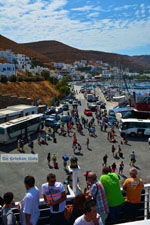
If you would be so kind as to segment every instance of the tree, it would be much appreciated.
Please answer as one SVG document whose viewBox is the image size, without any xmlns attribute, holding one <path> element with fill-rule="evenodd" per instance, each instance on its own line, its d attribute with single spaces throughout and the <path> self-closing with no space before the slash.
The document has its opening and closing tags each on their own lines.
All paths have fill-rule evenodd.
<svg viewBox="0 0 150 225">
<path fill-rule="evenodd" d="M 32 77 L 32 73 L 28 71 L 26 71 L 26 75 L 29 77 Z"/>
<path fill-rule="evenodd" d="M 41 72 L 41 76 L 44 77 L 45 80 L 48 80 L 50 75 L 50 72 L 46 70 L 44 70 Z"/>
<path fill-rule="evenodd" d="M 33 67 L 39 66 L 43 66 L 43 64 L 39 59 L 35 58 L 31 58 L 31 62 Z"/>
<path fill-rule="evenodd" d="M 56 85 L 58 81 L 58 79 L 54 77 L 49 77 L 48 80 L 51 84 Z"/>
<path fill-rule="evenodd" d="M 17 79 L 18 82 L 20 82 L 24 81 L 24 77 L 18 76 Z"/>
<path fill-rule="evenodd" d="M 0 82 L 5 83 L 9 82 L 8 81 L 8 80 L 7 76 L 3 75 L 1 75 L 0 78 Z"/>
<path fill-rule="evenodd" d="M 13 75 L 9 77 L 9 81 L 12 82 L 16 82 L 17 80 L 17 79 L 16 75 Z"/>
</svg>

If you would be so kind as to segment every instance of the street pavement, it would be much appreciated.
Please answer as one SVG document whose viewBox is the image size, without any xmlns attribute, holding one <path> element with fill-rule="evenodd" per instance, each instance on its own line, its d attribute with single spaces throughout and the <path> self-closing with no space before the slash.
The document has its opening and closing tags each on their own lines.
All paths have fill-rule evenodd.
<svg viewBox="0 0 150 225">
<path fill-rule="evenodd" d="M 66 174 L 63 168 L 63 162 L 62 157 L 65 153 L 70 157 L 75 156 L 78 158 L 78 162 L 81 169 L 79 172 L 79 184 L 83 190 L 86 185 L 85 180 L 83 173 L 87 170 L 92 170 L 96 172 L 98 177 L 98 179 L 101 174 L 102 168 L 103 157 L 106 153 L 108 156 L 108 165 L 112 165 L 113 162 L 116 162 L 118 168 L 122 160 L 125 166 L 124 171 L 124 176 L 121 176 L 120 182 L 123 183 L 125 176 L 129 176 L 129 170 L 130 168 L 129 161 L 130 163 L 129 156 L 132 151 L 136 151 L 135 152 L 137 159 L 136 165 L 139 173 L 139 176 L 143 179 L 145 183 L 150 183 L 150 175 L 149 171 L 150 167 L 150 149 L 147 142 L 147 139 L 143 138 L 141 139 L 137 138 L 133 138 L 129 140 L 129 145 L 121 145 L 122 151 L 124 155 L 124 159 L 114 159 L 112 156 L 111 149 L 112 143 L 108 142 L 107 138 L 107 134 L 105 132 L 101 132 L 99 127 L 96 123 L 96 131 L 97 137 L 89 137 L 87 129 L 84 129 L 84 135 L 77 134 L 77 138 L 82 147 L 81 155 L 75 155 L 73 152 L 72 145 L 73 137 L 65 137 L 56 135 L 57 143 L 53 143 L 52 141 L 48 141 L 48 145 L 43 145 L 39 146 L 37 140 L 34 141 L 34 151 L 38 154 L 39 158 L 38 163 L 0 163 L 0 196 L 9 191 L 13 191 L 16 201 L 21 200 L 24 195 L 25 191 L 23 180 L 26 175 L 30 175 L 34 176 L 36 181 L 36 185 L 41 189 L 41 185 L 46 182 L 46 177 L 48 173 L 55 173 L 58 181 L 64 182 L 66 178 Z M 49 151 L 51 154 L 56 154 L 58 158 L 59 169 L 49 168 L 47 164 L 47 155 Z M 0 154 L 5 153 L 14 153 L 18 154 L 15 144 L 4 147 L 0 145 Z M 83 111 L 86 106 L 87 108 L 87 103 L 82 93 L 78 93 L 77 98 L 80 100 L 82 105 L 78 107 L 79 109 L 79 114 L 83 116 Z M 86 140 L 88 136 L 90 140 L 89 146 L 91 150 L 88 150 L 86 146 Z M 26 144 L 24 149 L 26 153 L 30 153 L 30 150 L 27 144 Z M 117 140 L 120 145 L 120 138 L 118 130 L 117 132 Z M 75 89 L 79 91 L 80 86 L 75 86 Z M 72 107 L 70 104 L 70 110 Z"/>
</svg>

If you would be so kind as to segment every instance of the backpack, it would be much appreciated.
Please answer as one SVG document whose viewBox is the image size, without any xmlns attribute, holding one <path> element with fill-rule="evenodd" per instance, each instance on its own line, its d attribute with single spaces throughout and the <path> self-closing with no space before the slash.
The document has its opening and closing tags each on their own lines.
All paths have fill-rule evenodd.
<svg viewBox="0 0 150 225">
<path fill-rule="evenodd" d="M 3 213 L 4 209 L 2 209 L 2 225 L 7 225 L 7 217 L 9 216 L 13 217 L 12 218 L 13 225 L 14 225 L 18 224 L 16 222 L 16 218 L 13 212 L 11 211 L 13 210 L 8 210 L 10 211 L 6 213 L 8 214 Z"/>
</svg>

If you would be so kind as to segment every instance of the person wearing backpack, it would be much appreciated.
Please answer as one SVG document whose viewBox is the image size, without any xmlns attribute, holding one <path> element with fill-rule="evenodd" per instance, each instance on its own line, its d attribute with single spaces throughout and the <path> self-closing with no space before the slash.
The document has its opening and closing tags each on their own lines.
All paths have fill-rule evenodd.
<svg viewBox="0 0 150 225">
<path fill-rule="evenodd" d="M 12 192 L 8 192 L 4 194 L 3 199 L 4 204 L 2 210 L 2 225 L 15 225 L 17 224 L 15 215 L 14 214 L 11 207 L 12 207 L 13 198 L 13 194 Z"/>
</svg>

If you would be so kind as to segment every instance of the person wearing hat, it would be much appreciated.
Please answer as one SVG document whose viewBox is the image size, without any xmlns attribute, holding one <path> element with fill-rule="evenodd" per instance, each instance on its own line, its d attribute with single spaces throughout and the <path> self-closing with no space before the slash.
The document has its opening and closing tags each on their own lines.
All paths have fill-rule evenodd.
<svg viewBox="0 0 150 225">
<path fill-rule="evenodd" d="M 130 171 L 130 178 L 128 178 L 124 181 L 123 186 L 123 188 L 126 192 L 126 198 L 125 209 L 127 216 L 130 222 L 136 220 L 137 213 L 140 205 L 141 199 L 141 195 L 142 189 L 144 185 L 143 186 L 143 181 L 139 178 L 137 176 L 137 169 L 135 168 L 131 168 Z"/>
</svg>

